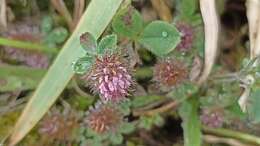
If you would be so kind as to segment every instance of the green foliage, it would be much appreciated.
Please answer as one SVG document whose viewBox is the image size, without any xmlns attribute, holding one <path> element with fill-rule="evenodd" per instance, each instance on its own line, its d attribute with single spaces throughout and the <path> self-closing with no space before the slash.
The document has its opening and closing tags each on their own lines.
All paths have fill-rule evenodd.
<svg viewBox="0 0 260 146">
<path fill-rule="evenodd" d="M 154 21 L 147 25 L 144 30 L 140 36 L 138 41 L 153 53 L 158 56 L 161 56 L 166 55 L 172 51 L 173 51 L 180 41 L 181 36 L 177 29 L 172 25 L 162 21 Z"/>
<path fill-rule="evenodd" d="M 113 20 L 112 25 L 114 32 L 115 32 L 120 36 L 128 37 L 134 40 L 138 37 L 139 33 L 142 31 L 144 26 L 142 18 L 140 14 L 137 10 L 132 7 L 128 7 L 128 8 L 123 9 L 119 11 L 119 13 L 115 16 Z"/>
<path fill-rule="evenodd" d="M 194 98 L 184 101 L 179 109 L 179 113 L 183 121 L 182 125 L 184 132 L 184 145 L 187 146 L 201 146 L 201 138 L 202 136 L 201 131 L 201 127 L 200 120 L 198 114 L 198 109 L 199 105 L 198 103 L 198 99 Z"/>
<path fill-rule="evenodd" d="M 256 87 L 252 89 L 251 92 L 249 99 L 250 101 L 250 105 L 248 111 L 250 118 L 254 123 L 259 123 L 260 121 L 260 105 L 259 107 L 260 101 L 260 87 Z"/>
<path fill-rule="evenodd" d="M 121 124 L 119 129 L 120 133 L 124 134 L 128 134 L 132 133 L 135 129 L 135 124 L 131 123 L 124 122 L 126 123 Z"/>
<path fill-rule="evenodd" d="M 158 101 L 162 99 L 164 99 L 164 97 L 160 96 L 153 95 L 149 96 L 138 96 L 133 98 L 131 102 L 132 103 L 132 107 L 135 108 L 139 108 L 144 106 Z"/>
<path fill-rule="evenodd" d="M 87 32 L 83 33 L 80 37 L 80 42 L 81 46 L 88 54 L 92 54 L 95 55 L 96 53 L 97 44 L 97 40 L 95 38 L 91 33 Z"/>
<path fill-rule="evenodd" d="M 75 73 L 79 74 L 83 74 L 88 71 L 91 67 L 94 61 L 94 58 L 92 56 L 86 55 L 80 58 L 74 63 L 73 64 L 73 69 L 75 72 Z"/>
<path fill-rule="evenodd" d="M 109 35 L 101 39 L 101 41 L 99 42 L 97 50 L 98 54 L 102 54 L 101 55 L 107 52 L 111 52 L 111 53 L 115 52 L 115 51 L 117 47 L 117 36 L 115 35 Z"/>
<path fill-rule="evenodd" d="M 45 16 L 42 21 L 41 26 L 41 31 L 44 35 L 45 34 L 49 33 L 52 29 L 54 24 L 53 23 L 53 19 L 49 16 Z"/>
<path fill-rule="evenodd" d="M 97 44 L 96 40 L 92 34 L 88 32 L 86 32 L 80 36 L 80 42 L 82 47 L 86 52 L 86 54 L 82 57 L 78 58 L 72 65 L 74 72 L 78 74 L 83 74 L 89 71 L 89 70 L 92 66 L 94 62 L 94 60 L 97 54 L 102 56 L 104 54 L 109 52 L 110 53 L 116 52 L 115 51 L 117 47 L 117 36 L 115 35 L 110 35 L 106 36 L 100 40 L 101 41 Z"/>
<path fill-rule="evenodd" d="M 143 128 L 147 130 L 152 130 L 150 129 L 154 126 L 152 125 L 161 126 L 164 124 L 164 119 L 158 114 L 156 114 L 152 116 L 144 116 L 140 117 L 138 125 L 139 128 Z"/>
<path fill-rule="evenodd" d="M 198 89 L 197 85 L 194 84 L 190 82 L 186 82 L 188 83 L 184 83 L 178 86 L 178 88 L 174 88 L 169 94 L 169 96 L 173 98 L 175 100 L 181 101 L 185 100 L 188 96 L 190 96 L 194 94 L 198 91 Z"/>
<path fill-rule="evenodd" d="M 66 28 L 62 27 L 54 27 L 54 23 L 52 18 L 49 16 L 45 16 L 42 21 L 41 24 L 41 32 L 43 33 L 44 37 L 43 43 L 49 46 L 50 47 L 55 47 L 60 44 L 64 42 L 68 36 L 69 34 L 69 33 Z"/>
<path fill-rule="evenodd" d="M 198 0 L 178 0 L 177 3 L 177 9 L 179 13 L 178 17 L 181 17 L 181 19 L 188 20 L 192 18 L 194 16 L 198 9 L 199 4 Z"/>
</svg>

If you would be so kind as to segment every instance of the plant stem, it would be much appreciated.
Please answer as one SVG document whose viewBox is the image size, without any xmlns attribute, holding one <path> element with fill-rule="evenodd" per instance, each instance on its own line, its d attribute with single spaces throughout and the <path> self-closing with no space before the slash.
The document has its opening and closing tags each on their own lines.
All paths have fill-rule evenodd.
<svg viewBox="0 0 260 146">
<path fill-rule="evenodd" d="M 202 128 L 205 133 L 208 133 L 220 136 L 234 138 L 234 139 L 238 139 L 245 142 L 252 143 L 259 145 L 260 145 L 260 138 L 255 136 L 244 133 L 231 130 L 222 128 L 212 128 L 205 126 L 202 127 Z"/>
<path fill-rule="evenodd" d="M 0 37 L 0 45 L 5 46 L 13 47 L 18 48 L 32 50 L 42 51 L 42 52 L 50 54 L 57 54 L 59 49 L 55 48 L 51 48 L 44 46 L 43 45 L 34 43 L 21 41 Z"/>
</svg>

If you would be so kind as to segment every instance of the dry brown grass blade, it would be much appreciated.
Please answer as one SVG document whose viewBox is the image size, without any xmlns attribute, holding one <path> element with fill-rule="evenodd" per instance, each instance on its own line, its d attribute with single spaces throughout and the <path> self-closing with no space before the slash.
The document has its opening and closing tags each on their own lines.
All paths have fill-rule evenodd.
<svg viewBox="0 0 260 146">
<path fill-rule="evenodd" d="M 1 29 L 5 29 L 7 27 L 7 23 L 6 10 L 6 0 L 0 0 L 0 25 L 1 27 L 0 32 L 1 30 Z"/>
<path fill-rule="evenodd" d="M 72 27 L 75 27 L 79 21 L 84 11 L 85 5 L 85 0 L 76 0 L 74 1 L 74 5 L 73 20 L 73 24 L 74 26 Z"/>
<path fill-rule="evenodd" d="M 247 0 L 246 4 L 247 8 L 247 16 L 249 25 L 249 29 L 250 47 L 250 56 L 252 59 L 259 55 L 260 53 L 260 1 L 258 0 Z"/>
<path fill-rule="evenodd" d="M 156 11 L 161 19 L 168 22 L 172 22 L 173 16 L 172 16 L 170 8 L 168 7 L 164 0 L 151 0 L 152 5 L 153 7 Z"/>
<path fill-rule="evenodd" d="M 200 0 L 200 6 L 201 12 L 203 19 L 204 23 L 205 39 L 204 48 L 205 46 L 205 51 L 204 68 L 198 82 L 200 84 L 204 82 L 208 77 L 214 64 L 217 52 L 218 47 L 219 27 L 219 21 L 216 9 L 216 5 L 214 0 Z"/>
<path fill-rule="evenodd" d="M 72 17 L 65 4 L 63 0 L 51 0 L 51 2 L 53 6 L 62 16 L 66 21 L 66 22 L 69 26 L 71 33 L 73 30 L 73 22 Z"/>
</svg>

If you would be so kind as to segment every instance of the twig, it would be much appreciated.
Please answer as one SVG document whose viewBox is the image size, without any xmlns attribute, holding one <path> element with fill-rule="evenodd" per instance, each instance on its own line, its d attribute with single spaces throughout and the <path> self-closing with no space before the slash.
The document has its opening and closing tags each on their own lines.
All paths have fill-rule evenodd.
<svg viewBox="0 0 260 146">
<path fill-rule="evenodd" d="M 251 145 L 245 144 L 237 140 L 231 138 L 217 137 L 219 136 L 209 135 L 205 135 L 202 137 L 204 138 L 202 139 L 208 143 L 218 144 L 219 143 L 227 144 L 233 146 L 253 146 Z"/>
<path fill-rule="evenodd" d="M 151 0 L 152 5 L 157 12 L 160 18 L 163 20 L 168 22 L 172 22 L 173 16 L 172 16 L 170 8 L 168 7 L 164 0 Z"/>
<path fill-rule="evenodd" d="M 202 17 L 203 17 L 205 34 L 205 43 L 204 68 L 202 73 L 198 82 L 200 84 L 207 80 L 208 77 L 214 64 L 217 52 L 218 46 L 219 26 L 219 22 L 217 13 L 216 8 L 215 0 L 200 0 L 200 6 Z"/>
<path fill-rule="evenodd" d="M 219 136 L 232 138 L 236 139 L 249 143 L 260 145 L 260 138 L 252 135 L 246 134 L 241 132 L 233 131 L 228 129 L 220 128 L 213 128 L 205 126 L 202 127 L 202 128 L 205 133 L 207 133 L 217 135 Z"/>
</svg>

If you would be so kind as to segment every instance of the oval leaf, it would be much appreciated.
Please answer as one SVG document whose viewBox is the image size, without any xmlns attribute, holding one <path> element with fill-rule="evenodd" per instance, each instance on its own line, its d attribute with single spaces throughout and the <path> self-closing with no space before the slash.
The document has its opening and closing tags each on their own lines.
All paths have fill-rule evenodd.
<svg viewBox="0 0 260 146">
<path fill-rule="evenodd" d="M 121 10 L 121 11 L 117 14 L 113 20 L 112 25 L 114 32 L 115 32 L 120 35 L 134 39 L 135 39 L 142 30 L 143 28 L 143 20 L 140 14 L 137 10 L 132 7 Z"/>
<path fill-rule="evenodd" d="M 86 55 L 86 56 L 80 58 L 74 63 L 73 64 L 73 70 L 76 72 L 74 73 L 82 74 L 86 73 L 91 67 L 93 63 L 93 59 L 95 59 L 91 56 Z"/>
<path fill-rule="evenodd" d="M 155 21 L 151 23 L 150 23 L 144 30 L 139 39 L 139 42 L 143 45 L 153 53 L 158 56 L 162 56 L 167 54 L 172 51 L 173 51 L 180 41 L 181 40 L 181 36 L 177 29 L 172 25 L 162 21 Z"/>
<path fill-rule="evenodd" d="M 87 32 L 85 33 L 83 33 L 80 37 L 80 43 L 83 49 L 90 54 L 96 54 L 97 42 L 95 38 L 91 33 Z"/>
<path fill-rule="evenodd" d="M 98 49 L 98 54 L 103 54 L 108 51 L 108 52 L 112 52 L 116 49 L 117 45 L 117 36 L 113 34 L 111 35 L 106 36 L 99 42 L 98 47 L 97 51 Z"/>
</svg>

